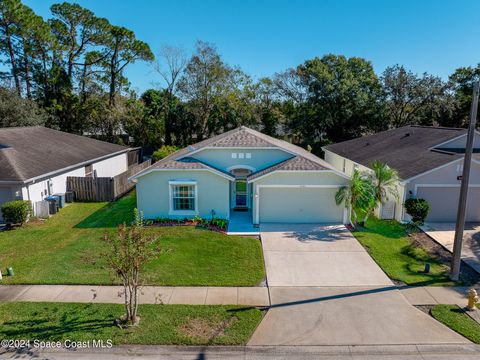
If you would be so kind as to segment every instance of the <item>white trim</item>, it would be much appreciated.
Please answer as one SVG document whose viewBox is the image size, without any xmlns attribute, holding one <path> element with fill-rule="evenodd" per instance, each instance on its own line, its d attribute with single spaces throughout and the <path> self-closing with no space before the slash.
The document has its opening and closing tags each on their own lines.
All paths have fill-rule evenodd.
<svg viewBox="0 0 480 360">
<path fill-rule="evenodd" d="M 260 189 L 263 188 L 339 188 L 345 185 L 255 185 L 254 195 L 255 201 L 255 224 L 259 224 L 260 210 Z M 345 217 L 345 212 L 343 216 Z"/>
<path fill-rule="evenodd" d="M 460 188 L 461 184 L 416 184 L 415 183 L 413 196 L 416 197 L 417 195 L 418 189 L 419 187 L 428 188 Z M 468 188 L 480 188 L 480 184 L 469 184 Z"/>
<path fill-rule="evenodd" d="M 415 179 L 419 177 L 423 176 L 436 171 L 443 168 L 455 163 L 464 159 L 464 157 L 460 157 L 450 162 L 444 164 L 437 167 L 424 172 L 416 175 L 405 180 L 404 179 L 404 184 L 411 182 L 411 180 Z"/>
<path fill-rule="evenodd" d="M 228 180 L 232 181 L 236 178 L 233 177 L 216 170 L 212 168 L 198 169 L 157 169 L 154 168 L 150 169 L 146 169 L 146 171 L 138 173 L 135 175 L 129 178 L 128 181 L 134 181 L 138 179 L 138 178 L 148 174 L 152 172 L 168 171 L 172 172 L 179 171 L 185 171 L 189 172 L 196 171 L 208 171 L 216 174 Z"/>
<path fill-rule="evenodd" d="M 236 169 L 247 169 L 253 172 L 257 171 L 255 170 L 257 169 L 253 167 L 248 165 L 234 165 L 227 168 L 225 169 L 229 172 Z"/>
<path fill-rule="evenodd" d="M 185 157 L 187 157 L 205 150 L 243 150 L 247 149 L 248 150 L 267 150 L 265 149 L 274 150 L 280 150 L 293 155 L 298 155 L 298 154 L 287 149 L 283 148 L 279 146 L 261 147 L 244 147 L 240 146 L 230 147 L 206 146 L 192 151 L 175 158 L 175 160 L 179 160 Z"/>
<path fill-rule="evenodd" d="M 179 216 L 186 215 L 184 216 L 198 215 L 198 186 L 196 181 L 188 180 L 173 180 L 169 182 L 169 215 L 181 215 Z M 182 186 L 180 185 L 194 186 L 195 196 L 194 210 L 173 210 L 173 194 L 172 190 L 173 186 Z"/>
<path fill-rule="evenodd" d="M 248 183 L 252 183 L 256 182 L 256 181 L 269 176 L 275 173 L 300 173 L 298 174 L 307 173 L 333 173 L 337 175 L 346 179 L 351 179 L 347 175 L 333 169 L 329 169 L 331 170 L 275 170 L 265 174 L 252 180 L 248 180 Z"/>
</svg>

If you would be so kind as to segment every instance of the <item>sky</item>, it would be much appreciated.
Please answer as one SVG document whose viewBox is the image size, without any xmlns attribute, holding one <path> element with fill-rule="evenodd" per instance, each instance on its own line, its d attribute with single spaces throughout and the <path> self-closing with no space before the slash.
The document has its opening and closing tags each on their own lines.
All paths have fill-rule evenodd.
<svg viewBox="0 0 480 360">
<path fill-rule="evenodd" d="M 371 61 L 377 74 L 381 72 L 389 65 L 401 64 L 416 73 L 428 72 L 446 79 L 458 67 L 480 64 L 480 0 L 474 0 L 316 0 L 272 0 L 239 0 L 235 1 L 207 0 L 76 0 L 79 4 L 91 10 L 98 16 L 107 18 L 112 24 L 123 26 L 134 31 L 138 39 L 148 43 L 156 55 L 162 44 L 184 47 L 191 54 L 198 39 L 215 44 L 222 57 L 228 64 L 237 66 L 256 79 L 296 66 L 308 59 L 330 53 L 361 57 Z M 149 63 L 139 62 L 129 66 L 126 73 L 134 90 L 141 91 L 158 85 L 160 79 Z M 64 0 L 22 0 L 44 19 L 50 18 L 50 5 Z"/>
</svg>

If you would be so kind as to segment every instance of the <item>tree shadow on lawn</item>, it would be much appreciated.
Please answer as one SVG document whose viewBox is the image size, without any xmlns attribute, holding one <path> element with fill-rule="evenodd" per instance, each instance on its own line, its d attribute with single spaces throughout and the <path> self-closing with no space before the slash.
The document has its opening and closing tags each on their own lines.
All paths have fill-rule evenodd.
<svg viewBox="0 0 480 360">
<path fill-rule="evenodd" d="M 31 319 L 19 321 L 4 322 L 0 332 L 5 338 L 18 339 L 24 339 L 28 338 L 42 340 L 60 340 L 72 335 L 73 333 L 80 334 L 84 333 L 97 334 L 101 333 L 103 329 L 111 328 L 115 328 L 114 322 L 115 316 L 112 314 L 98 314 L 92 318 L 84 319 L 79 316 L 75 316 L 74 313 L 63 314 L 59 320 L 55 320 L 49 319 L 50 314 L 46 313 L 42 316 L 38 313 L 32 313 Z"/>
<path fill-rule="evenodd" d="M 74 226 L 74 228 L 114 228 L 124 223 L 128 224 L 134 219 L 134 210 L 136 206 L 136 199 L 135 192 L 132 192 L 117 200 L 107 204 L 84 219 L 81 222 Z"/>
</svg>

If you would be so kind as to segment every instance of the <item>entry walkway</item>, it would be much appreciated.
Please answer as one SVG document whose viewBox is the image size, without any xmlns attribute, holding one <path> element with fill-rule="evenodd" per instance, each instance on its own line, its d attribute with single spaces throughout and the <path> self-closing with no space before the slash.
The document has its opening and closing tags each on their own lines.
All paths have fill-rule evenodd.
<svg viewBox="0 0 480 360">
<path fill-rule="evenodd" d="M 145 304 L 162 304 L 229 305 L 269 306 L 268 288 L 264 287 L 174 287 L 146 286 L 141 289 L 139 302 Z M 0 301 L 34 301 L 57 302 L 110 303 L 123 304 L 123 286 L 62 285 L 0 285 Z"/>
<path fill-rule="evenodd" d="M 463 344 L 469 341 L 411 305 L 397 288 L 388 278 L 348 230 L 344 226 L 322 225 L 272 225 L 261 225 L 262 244 L 266 260 L 267 281 L 270 291 L 271 307 L 250 340 L 248 345 L 395 345 L 418 344 Z"/>
<path fill-rule="evenodd" d="M 259 236 L 260 232 L 259 228 L 253 227 L 252 213 L 249 209 L 249 211 L 230 211 L 230 217 L 227 231 L 227 235 L 244 235 Z"/>
</svg>

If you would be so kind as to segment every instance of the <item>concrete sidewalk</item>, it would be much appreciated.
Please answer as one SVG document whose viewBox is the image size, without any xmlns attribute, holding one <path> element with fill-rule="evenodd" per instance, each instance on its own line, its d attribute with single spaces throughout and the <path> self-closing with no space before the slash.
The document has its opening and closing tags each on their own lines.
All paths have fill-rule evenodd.
<svg viewBox="0 0 480 360">
<path fill-rule="evenodd" d="M 146 286 L 141 289 L 139 301 L 144 304 L 181 304 L 204 305 L 235 305 L 266 306 L 270 305 L 267 287 L 174 287 Z M 123 287 L 119 286 L 62 285 L 0 285 L 0 301 L 64 302 L 107 303 L 123 303 Z"/>
<path fill-rule="evenodd" d="M 454 304 L 464 308 L 467 304 L 467 293 L 470 288 L 462 286 L 454 287 L 428 286 L 424 287 L 407 286 L 403 287 L 398 287 L 400 291 L 411 305 L 425 305 L 448 304 Z M 474 286 L 479 293 L 480 291 L 480 285 Z"/>
</svg>

